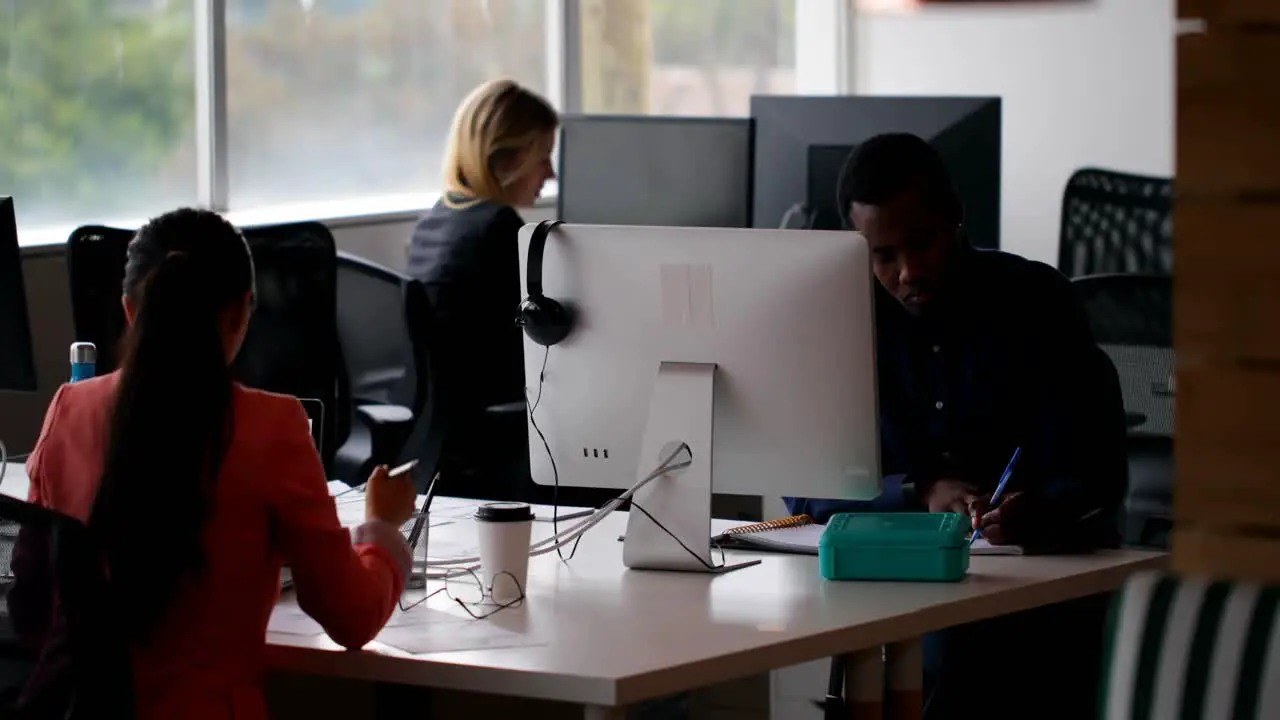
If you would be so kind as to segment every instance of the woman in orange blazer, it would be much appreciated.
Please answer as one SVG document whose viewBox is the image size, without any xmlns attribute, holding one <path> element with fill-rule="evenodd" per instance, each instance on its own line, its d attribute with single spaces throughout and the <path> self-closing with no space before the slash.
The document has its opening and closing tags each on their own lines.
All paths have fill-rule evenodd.
<svg viewBox="0 0 1280 720">
<path fill-rule="evenodd" d="M 139 231 L 129 247 L 123 300 L 129 325 L 121 371 L 59 389 L 47 414 L 38 444 L 28 462 L 30 501 L 85 521 L 100 541 L 121 625 L 130 641 L 138 718 L 267 718 L 262 689 L 266 627 L 279 592 L 282 563 L 289 564 L 299 603 L 339 644 L 354 650 L 371 640 L 387 621 L 401 592 L 411 556 L 397 528 L 413 511 L 414 490 L 407 480 L 389 479 L 382 467 L 371 477 L 367 522 L 351 533 L 341 527 L 301 405 L 294 399 L 245 388 L 233 382 L 228 368 L 242 344 L 253 304 L 253 267 L 248 247 L 238 230 L 213 212 L 180 209 L 154 219 Z M 16 571 L 36 553 L 15 560 Z"/>
</svg>

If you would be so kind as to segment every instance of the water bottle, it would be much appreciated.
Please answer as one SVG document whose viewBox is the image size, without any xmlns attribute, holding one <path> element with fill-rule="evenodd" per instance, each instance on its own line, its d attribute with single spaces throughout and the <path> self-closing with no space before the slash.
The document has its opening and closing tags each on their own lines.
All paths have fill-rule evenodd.
<svg viewBox="0 0 1280 720">
<path fill-rule="evenodd" d="M 76 342 L 71 344 L 70 349 L 71 376 L 70 382 L 74 383 L 94 377 L 96 372 L 96 346 L 90 342 Z"/>
</svg>

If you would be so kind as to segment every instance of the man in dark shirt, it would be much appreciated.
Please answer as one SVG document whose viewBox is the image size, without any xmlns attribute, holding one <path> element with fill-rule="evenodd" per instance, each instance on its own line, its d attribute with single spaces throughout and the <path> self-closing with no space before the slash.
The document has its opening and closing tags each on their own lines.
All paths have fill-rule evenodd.
<svg viewBox="0 0 1280 720">
<path fill-rule="evenodd" d="M 868 140 L 848 159 L 836 196 L 851 225 L 866 236 L 878 285 L 876 301 L 880 427 L 885 493 L 873 503 L 789 498 L 790 509 L 824 520 L 836 511 L 925 509 L 969 514 L 990 542 L 1065 549 L 1113 546 L 1118 542 L 1118 515 L 1127 483 L 1124 413 L 1116 370 L 1095 343 L 1071 284 L 1051 267 L 1006 253 L 973 249 L 963 237 L 963 211 L 943 161 L 927 142 L 908 134 L 890 134 Z M 936 634 L 926 641 L 926 667 L 934 692 L 929 717 L 1088 717 L 1099 667 L 1104 601 L 1095 599 L 997 619 Z M 1002 499 L 990 508 L 990 496 L 1016 448 L 1022 451 Z M 1030 707 L 1011 699 L 1010 693 L 1037 704 Z"/>
</svg>

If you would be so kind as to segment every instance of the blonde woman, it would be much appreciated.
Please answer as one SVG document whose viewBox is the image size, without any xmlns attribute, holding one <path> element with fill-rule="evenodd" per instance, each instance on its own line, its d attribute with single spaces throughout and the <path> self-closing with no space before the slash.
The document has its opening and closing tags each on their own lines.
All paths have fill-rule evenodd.
<svg viewBox="0 0 1280 720">
<path fill-rule="evenodd" d="M 522 340 L 513 318 L 520 299 L 517 234 L 524 222 L 515 208 L 532 206 L 547 181 L 555 177 L 551 159 L 559 122 L 555 111 L 545 99 L 512 81 L 496 79 L 473 90 L 456 111 L 444 159 L 444 195 L 420 221 L 411 239 L 409 273 L 427 283 L 435 322 L 433 347 L 441 363 L 442 409 L 449 424 L 440 471 L 450 491 L 497 499 L 516 495 L 519 481 L 511 479 L 512 463 L 527 462 L 527 440 L 523 415 L 516 414 L 504 422 L 492 422 L 491 407 L 524 401 Z"/>
</svg>

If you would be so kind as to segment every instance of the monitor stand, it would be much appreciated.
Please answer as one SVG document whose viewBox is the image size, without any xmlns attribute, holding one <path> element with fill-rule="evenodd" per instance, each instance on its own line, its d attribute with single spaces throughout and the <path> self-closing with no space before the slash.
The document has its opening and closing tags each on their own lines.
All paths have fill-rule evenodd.
<svg viewBox="0 0 1280 720">
<path fill-rule="evenodd" d="M 637 480 L 646 477 L 676 452 L 681 451 L 673 461 L 690 460 L 690 466 L 654 479 L 634 494 L 624 541 L 623 558 L 626 567 L 634 569 L 719 573 L 759 564 L 759 560 L 724 565 L 711 553 L 711 514 L 715 364 L 664 362 L 659 367 L 651 398 L 650 411 L 641 446 Z M 688 452 L 680 450 L 682 444 L 688 447 Z"/>
</svg>

